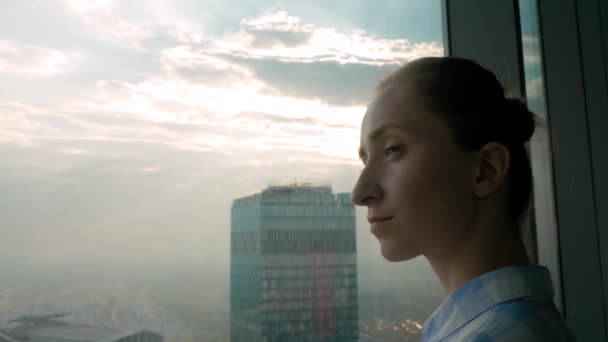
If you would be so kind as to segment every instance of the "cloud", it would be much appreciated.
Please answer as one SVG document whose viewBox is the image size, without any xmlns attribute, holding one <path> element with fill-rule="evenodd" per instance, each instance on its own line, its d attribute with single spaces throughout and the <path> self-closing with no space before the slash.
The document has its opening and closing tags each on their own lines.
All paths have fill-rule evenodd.
<svg viewBox="0 0 608 342">
<path fill-rule="evenodd" d="M 255 74 L 257 79 L 265 83 L 269 92 L 289 96 L 312 99 L 317 99 L 325 103 L 337 106 L 345 106 L 366 105 L 373 94 L 373 89 L 378 82 L 395 70 L 399 66 L 393 65 L 384 65 L 380 66 L 360 64 L 341 64 L 334 62 L 296 63 L 284 63 L 271 59 L 255 61 L 243 61 Z"/>
<path fill-rule="evenodd" d="M 356 160 L 353 146 L 357 144 L 358 126 L 365 109 L 368 88 L 392 68 L 391 56 L 384 58 L 383 65 L 360 63 L 341 64 L 333 60 L 310 63 L 306 60 L 280 62 L 281 57 L 269 56 L 261 59 L 245 57 L 232 58 L 217 50 L 217 41 L 207 39 L 198 43 L 183 43 L 160 51 L 161 73 L 149 76 L 138 82 L 118 80 L 101 80 L 84 92 L 88 94 L 56 107 L 13 106 L 7 110 L 12 113 L 13 122 L 3 126 L 7 139 L 32 145 L 73 142 L 69 149 L 87 151 L 86 156 L 101 153 L 82 144 L 102 142 L 116 146 L 127 144 L 145 144 L 169 146 L 176 149 L 227 154 L 250 152 L 261 156 L 270 151 L 290 151 L 294 153 L 314 153 L 346 163 Z M 254 33 L 285 34 L 278 40 L 288 49 L 294 46 L 304 49 L 316 49 L 312 40 L 318 32 L 324 30 L 281 12 L 266 12 L 262 15 L 244 19 L 242 23 L 243 29 Z M 111 12 L 109 4 L 83 12 L 87 15 Z M 352 34 L 366 40 L 376 39 L 359 32 Z M 290 33 L 307 35 L 294 40 Z M 239 50 L 246 51 L 250 46 L 244 45 Z M 134 29 L 134 40 L 140 34 Z M 336 56 L 345 54 L 338 50 Z M 82 156 L 73 152 L 72 156 Z"/>
<path fill-rule="evenodd" d="M 64 151 L 65 154 L 72 155 L 77 155 L 88 154 L 89 152 L 85 150 L 76 148 L 69 148 Z"/>
<path fill-rule="evenodd" d="M 156 52 L 153 45 L 146 44 L 153 40 L 164 47 L 177 43 L 186 44 L 201 42 L 201 29 L 199 25 L 181 16 L 168 1 L 140 2 L 129 2 L 109 0 L 64 0 L 64 6 L 68 13 L 76 17 L 83 25 L 85 31 L 89 32 L 92 37 L 99 41 L 108 42 L 121 47 L 141 51 Z"/>
<path fill-rule="evenodd" d="M 111 9 L 115 2 L 114 0 L 65 0 L 64 3 L 70 10 L 75 12 L 79 14 L 84 14 L 98 12 L 106 12 Z"/>
<path fill-rule="evenodd" d="M 266 162 L 256 159 L 252 159 L 254 160 L 236 161 L 231 164 L 236 167 L 246 167 L 251 166 L 256 167 L 267 166 L 271 166 L 274 164 L 270 162 Z"/>
<path fill-rule="evenodd" d="M 300 46 L 308 42 L 313 37 L 312 32 L 295 32 L 273 31 L 256 31 L 251 42 L 251 46 L 258 48 L 271 48 L 277 46 L 281 46 L 295 47 Z"/>
<path fill-rule="evenodd" d="M 68 1 L 71 11 L 100 26 L 93 28 L 116 40 L 137 41 L 148 50 L 147 42 L 151 37 L 177 35 L 176 45 L 157 50 L 161 67 L 159 74 L 146 76 L 142 81 L 100 80 L 83 92 L 87 94 L 60 106 L 42 107 L 3 103 L 8 114 L 2 126 L 4 141 L 18 141 L 24 145 L 33 146 L 50 143 L 61 145 L 61 151 L 75 157 L 95 155 L 100 152 L 86 144 L 102 142 L 115 146 L 130 144 L 160 145 L 176 149 L 232 155 L 248 153 L 266 163 L 275 162 L 265 157 L 268 151 L 317 154 L 323 162 L 335 157 L 338 163 L 350 163 L 356 159 L 353 146 L 357 145 L 358 127 L 373 85 L 400 64 L 420 55 L 435 55 L 443 53 L 439 43 L 413 43 L 405 39 L 378 38 L 361 30 L 345 32 L 308 23 L 284 11 L 270 10 L 241 20 L 239 29 L 220 36 L 204 35 L 178 18 L 175 25 L 167 23 L 176 15 L 159 13 L 164 3 L 146 14 L 146 18 L 160 18 L 159 23 L 128 20 L 123 3 L 89 1 L 76 4 Z M 188 33 L 179 39 L 179 31 Z M 63 146 L 67 142 L 72 142 L 74 146 Z"/>
<path fill-rule="evenodd" d="M 218 87 L 216 82 L 198 82 L 196 78 L 192 79 L 183 79 L 180 73 L 172 73 L 173 67 L 168 67 L 169 74 L 165 76 L 156 76 L 141 82 L 134 83 L 121 81 L 101 81 L 97 83 L 94 95 L 87 104 L 90 110 L 95 108 L 105 111 L 128 113 L 141 116 L 150 120 L 171 122 L 204 123 L 232 116 L 241 113 L 264 113 L 293 118 L 322 117 L 324 122 L 334 124 L 345 124 L 354 125 L 359 124 L 364 107 L 360 105 L 344 106 L 333 106 L 316 99 L 307 99 L 264 92 L 263 83 L 254 78 L 249 78 L 246 72 L 231 75 L 228 71 L 226 77 L 240 80 L 229 87 Z M 218 73 L 218 67 L 204 66 L 201 74 Z M 207 63 L 204 58 L 196 63 Z"/>
<path fill-rule="evenodd" d="M 541 56 L 540 49 L 539 40 L 537 36 L 524 35 L 522 36 L 523 52 L 524 62 L 528 67 L 540 65 L 541 60 L 540 59 L 540 54 Z"/>
<path fill-rule="evenodd" d="M 365 64 L 370 65 L 401 64 L 409 60 L 424 56 L 443 55 L 442 45 L 437 42 L 423 42 L 415 43 L 405 39 L 395 39 L 377 38 L 360 29 L 352 32 L 340 32 L 333 28 L 319 27 L 313 24 L 303 23 L 299 17 L 290 16 L 286 11 L 269 10 L 256 17 L 245 18 L 241 22 L 242 29 L 236 32 L 227 34 L 215 42 L 212 52 L 227 55 L 251 59 L 271 59 L 283 62 L 300 63 L 331 62 L 342 64 Z"/>
<path fill-rule="evenodd" d="M 528 80 L 527 79 L 526 86 L 526 94 L 528 99 L 539 98 L 542 96 L 543 90 L 543 83 L 542 78 L 536 78 Z"/>
<path fill-rule="evenodd" d="M 522 39 L 523 44 L 530 45 L 537 45 L 539 44 L 539 40 L 537 36 L 529 35 L 524 35 L 523 34 Z"/>
<path fill-rule="evenodd" d="M 287 128 L 296 129 L 302 131 L 311 131 L 321 127 L 327 128 L 344 129 L 349 130 L 359 128 L 355 125 L 339 124 L 333 124 L 326 122 L 319 118 L 315 118 L 311 116 L 298 118 L 287 117 L 280 115 L 264 113 L 239 113 L 231 118 L 231 121 L 243 125 L 256 123 L 266 125 L 264 126 L 273 125 L 277 125 L 281 128 Z"/>
<path fill-rule="evenodd" d="M 175 74 L 178 78 L 186 79 L 190 82 L 225 88 L 231 87 L 237 84 L 243 84 L 249 82 L 254 82 L 254 76 L 252 71 L 245 66 L 210 55 L 195 53 L 190 45 L 181 45 L 163 51 L 161 59 L 165 70 L 171 74 Z"/>
<path fill-rule="evenodd" d="M 88 30 L 95 32 L 100 39 L 110 41 L 119 45 L 154 54 L 161 50 L 160 62 L 165 70 L 179 79 L 209 87 L 247 89 L 260 93 L 305 98 L 339 106 L 364 105 L 367 101 L 374 84 L 398 66 L 417 57 L 443 54 L 442 44 L 438 42 L 414 42 L 404 38 L 382 38 L 362 30 L 341 30 L 308 22 L 283 10 L 270 9 L 253 16 L 242 18 L 237 29 L 226 31 L 222 34 L 211 34 L 176 11 L 171 2 L 159 1 L 150 6 L 129 6 L 121 2 L 84 3 L 85 11 L 74 11 L 86 25 Z"/>
<path fill-rule="evenodd" d="M 67 66 L 70 60 L 67 54 L 58 50 L 40 46 L 29 45 L 21 44 L 7 40 L 0 39 L 0 73 L 11 73 L 20 75 L 39 76 L 49 76 L 57 73 Z"/>
<path fill-rule="evenodd" d="M 18 104 L 5 103 L 0 105 L 0 109 L 5 114 L 0 125 L 4 142 L 39 148 L 43 146 L 47 148 L 55 146 L 56 150 L 73 155 L 114 155 L 145 154 L 147 150 L 141 148 L 142 144 L 165 146 L 180 150 L 208 152 L 239 158 L 236 154 L 249 153 L 253 157 L 267 158 L 267 151 L 277 152 L 282 150 L 297 153 L 304 152 L 336 157 L 338 161 L 347 163 L 356 159 L 353 146 L 357 141 L 357 126 L 328 122 L 315 118 L 307 117 L 295 118 L 266 113 L 242 113 L 232 116 L 217 116 L 201 113 L 199 117 L 181 118 L 178 112 L 171 112 L 175 117 L 165 117 L 159 121 L 160 114 L 135 111 L 128 113 L 116 110 L 115 104 L 110 103 L 110 109 L 103 108 L 108 104 L 74 104 L 72 108 L 40 108 Z M 106 146 L 100 149 L 99 144 Z M 127 109 L 133 110 L 129 104 Z"/>
<path fill-rule="evenodd" d="M 525 53 L 524 56 L 524 63 L 530 65 L 539 65 L 541 61 L 540 59 L 540 55 L 539 54 Z"/>
<path fill-rule="evenodd" d="M 424 56 L 443 55 L 441 42 L 411 42 L 406 39 L 392 39 L 378 38 L 360 30 L 345 32 L 304 22 L 299 18 L 291 15 L 284 11 L 268 10 L 259 15 L 242 19 L 238 31 L 230 31 L 219 37 L 206 36 L 199 43 L 183 44 L 163 51 L 162 60 L 164 68 L 181 79 L 192 83 L 236 89 L 245 87 L 257 93 L 311 99 L 338 106 L 363 105 L 367 103 L 374 85 L 396 68 L 410 60 Z"/>
<path fill-rule="evenodd" d="M 12 76 L 26 81 L 14 87 L 9 80 L 5 88 L 30 89 L 22 98 L 7 94 L 0 100 L 0 186 L 6 195 L 0 201 L 3 235 L 10 238 L 1 244 L 2 256 L 17 260 L 97 260 L 122 264 L 134 259 L 203 260 L 214 265 L 212 258 L 225 262 L 228 253 L 229 211 L 231 200 L 264 188 L 274 179 L 328 179 L 337 191 L 349 191 L 357 174 L 358 129 L 372 85 L 394 68 L 419 55 L 442 54 L 440 43 L 415 43 L 406 39 L 391 39 L 377 32 L 333 28 L 307 21 L 284 11 L 270 10 L 241 20 L 237 11 L 228 11 L 236 26 L 226 30 L 226 16 L 216 21 L 217 27 L 200 28 L 199 22 L 209 26 L 209 20 L 189 20 L 171 7 L 178 2 L 82 1 L 65 1 L 64 8 L 39 10 L 38 18 L 54 15 L 52 29 L 36 39 L 49 39 L 52 48 L 76 46 L 87 55 L 87 69 L 74 76 L 46 79 Z M 68 61 L 53 64 L 59 73 L 74 63 L 72 54 L 59 51 Z M 11 63 L 26 61 L 28 56 L 54 56 L 44 49 L 12 59 Z M 132 248 L 143 236 L 147 242 L 140 248 Z M 32 38 L 26 29 L 16 36 Z M 54 99 L 46 102 L 41 94 Z M 223 10 L 225 2 L 215 4 Z"/>
<path fill-rule="evenodd" d="M 158 173 L 163 171 L 163 168 L 155 166 L 147 166 L 140 169 L 140 171 L 144 173 Z"/>
<path fill-rule="evenodd" d="M 314 31 L 314 25 L 310 24 L 302 24 L 300 18 L 294 16 L 290 16 L 286 11 L 276 10 L 269 10 L 261 15 L 242 19 L 241 24 L 253 30 L 260 31 L 299 32 L 310 32 Z"/>
<path fill-rule="evenodd" d="M 150 38 L 155 36 L 155 33 L 151 30 L 123 20 L 119 20 L 117 23 L 112 26 L 102 28 L 102 32 L 113 38 L 117 40 L 122 40 L 136 42 L 142 41 Z"/>
<path fill-rule="evenodd" d="M 260 48 L 271 48 L 277 46 L 297 47 L 307 43 L 313 36 L 315 27 L 311 24 L 302 24 L 300 18 L 288 15 L 286 11 L 269 11 L 262 16 L 245 18 L 241 20 L 241 24 L 248 32 L 253 33 L 251 45 Z"/>
</svg>

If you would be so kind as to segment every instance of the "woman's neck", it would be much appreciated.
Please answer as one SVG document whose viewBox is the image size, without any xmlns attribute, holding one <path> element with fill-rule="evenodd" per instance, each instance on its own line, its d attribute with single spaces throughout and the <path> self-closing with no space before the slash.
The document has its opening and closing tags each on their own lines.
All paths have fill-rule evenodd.
<svg viewBox="0 0 608 342">
<path fill-rule="evenodd" d="M 509 266 L 530 264 L 525 246 L 515 226 L 508 224 L 503 225 L 495 225 L 491 227 L 479 227 L 475 229 L 471 229 L 469 234 L 460 241 L 456 241 L 446 248 L 442 248 L 442 252 L 429 255 L 425 255 L 431 266 L 446 290 L 449 294 L 466 282 L 488 272 Z"/>
</svg>

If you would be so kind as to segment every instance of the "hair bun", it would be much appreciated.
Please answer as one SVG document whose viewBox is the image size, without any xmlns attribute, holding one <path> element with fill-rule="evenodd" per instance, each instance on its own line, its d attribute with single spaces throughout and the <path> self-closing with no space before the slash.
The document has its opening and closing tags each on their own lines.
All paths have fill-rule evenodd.
<svg viewBox="0 0 608 342">
<path fill-rule="evenodd" d="M 505 108 L 504 112 L 505 116 L 504 121 L 505 125 L 503 129 L 507 129 L 506 136 L 510 136 L 513 142 L 523 144 L 530 140 L 534 132 L 535 128 L 534 114 L 527 108 L 526 102 L 516 98 L 507 97 L 505 103 Z"/>
</svg>

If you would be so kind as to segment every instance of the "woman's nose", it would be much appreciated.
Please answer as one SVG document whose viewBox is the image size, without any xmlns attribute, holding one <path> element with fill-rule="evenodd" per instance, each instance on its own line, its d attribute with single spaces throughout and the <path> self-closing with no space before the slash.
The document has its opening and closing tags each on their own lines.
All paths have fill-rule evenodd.
<svg viewBox="0 0 608 342">
<path fill-rule="evenodd" d="M 364 169 L 357 181 L 352 191 L 351 197 L 351 201 L 356 205 L 363 206 L 368 206 L 377 201 L 381 198 L 383 193 L 381 188 L 377 181 L 377 177 L 373 177 L 370 173 L 368 169 Z"/>
</svg>

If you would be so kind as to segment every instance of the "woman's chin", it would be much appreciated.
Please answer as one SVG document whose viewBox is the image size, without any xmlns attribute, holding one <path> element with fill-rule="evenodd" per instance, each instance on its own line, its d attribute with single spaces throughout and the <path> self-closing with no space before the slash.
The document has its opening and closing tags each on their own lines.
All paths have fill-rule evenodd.
<svg viewBox="0 0 608 342">
<path fill-rule="evenodd" d="M 403 261 L 413 259 L 419 256 L 421 254 L 414 248 L 409 248 L 395 241 L 380 240 L 380 247 L 382 256 L 387 260 L 393 262 Z"/>
</svg>

